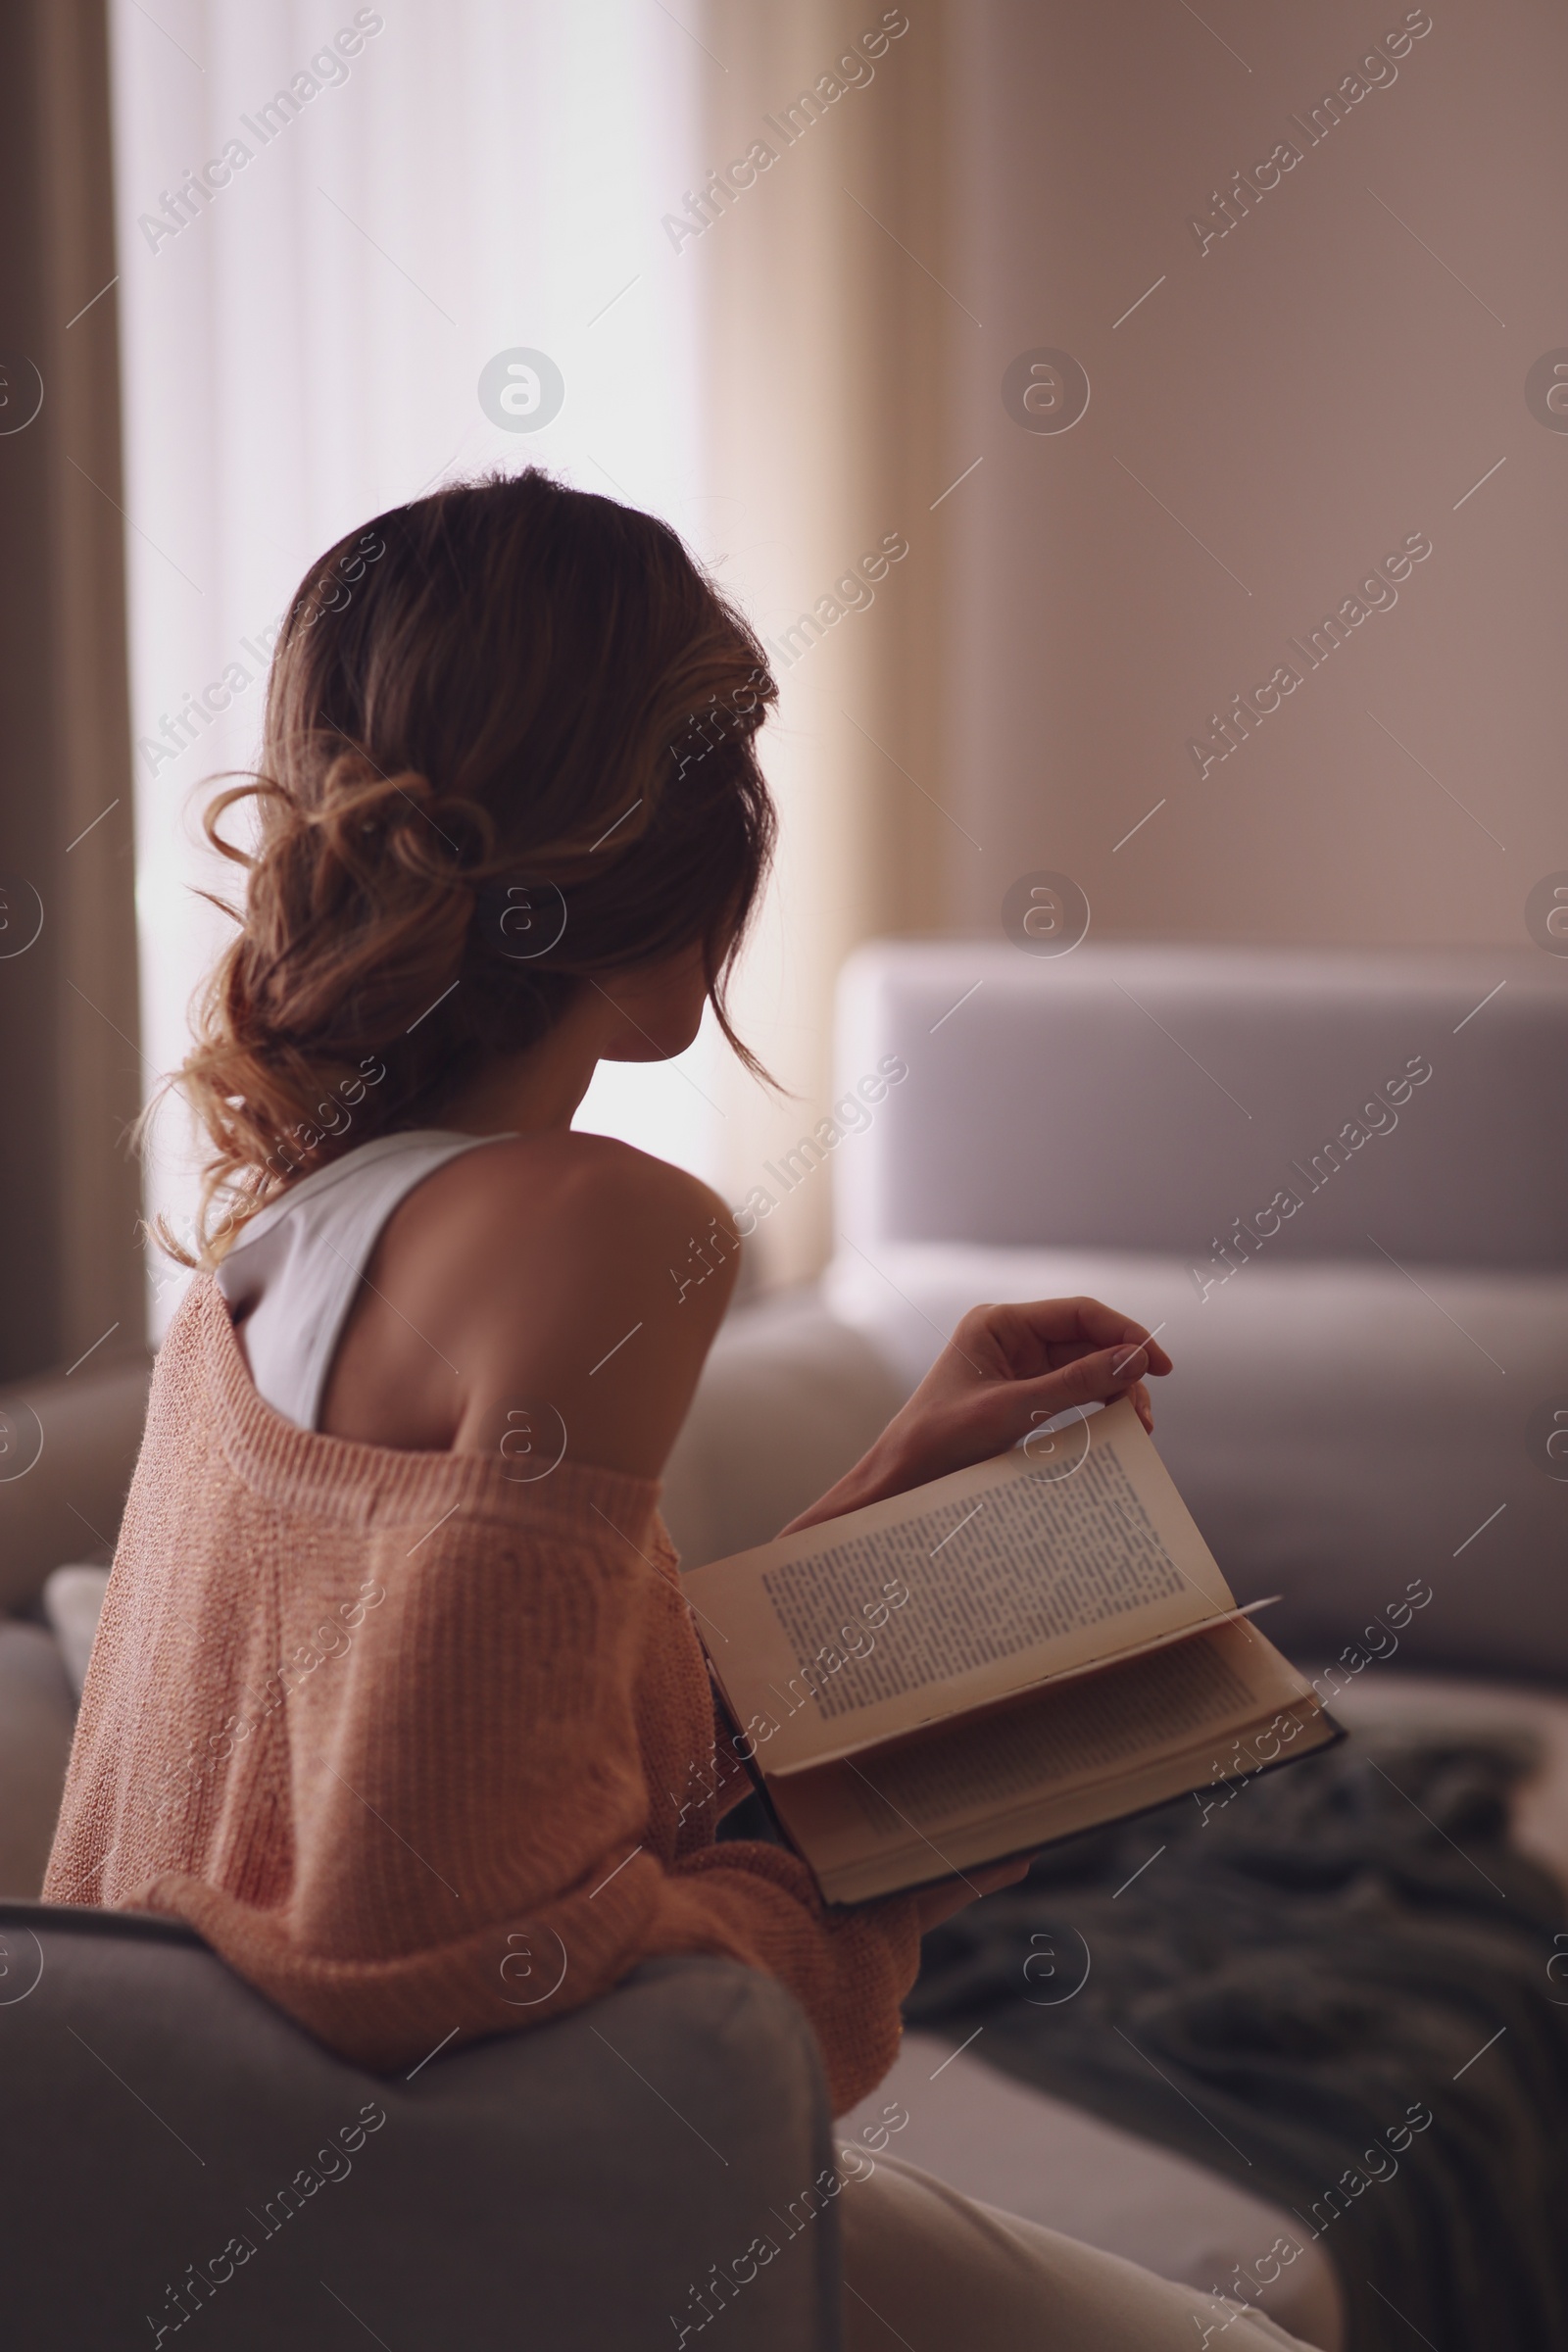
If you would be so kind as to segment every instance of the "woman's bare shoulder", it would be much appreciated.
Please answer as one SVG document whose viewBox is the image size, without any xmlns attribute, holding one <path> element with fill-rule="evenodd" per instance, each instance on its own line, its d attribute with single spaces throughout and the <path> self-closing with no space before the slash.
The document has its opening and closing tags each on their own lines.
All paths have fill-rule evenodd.
<svg viewBox="0 0 1568 2352">
<path fill-rule="evenodd" d="M 498 1139 L 448 1163 L 421 1190 L 442 1186 L 450 1200 L 465 1200 L 479 1215 L 503 1214 L 522 1195 L 566 1214 L 583 1213 L 611 1205 L 634 1212 L 642 1206 L 655 1215 L 672 1208 L 726 1215 L 725 1205 L 713 1190 L 688 1171 L 616 1139 L 589 1132 L 571 1130 Z"/>
<path fill-rule="evenodd" d="M 548 1403 L 561 1415 L 580 1458 L 604 1466 L 656 1476 L 681 1420 L 734 1282 L 739 1245 L 723 1200 L 691 1173 L 610 1138 L 573 1132 L 496 1141 L 449 1162 L 415 1190 L 390 1221 L 368 1270 L 370 1286 L 346 1336 L 331 1403 L 365 1434 L 368 1414 L 427 1431 L 434 1413 L 462 1450 L 486 1450 L 511 1402 Z M 415 1417 L 408 1424 L 389 1400 L 396 1364 Z M 391 1443 L 430 1442 L 393 1435 Z"/>
</svg>

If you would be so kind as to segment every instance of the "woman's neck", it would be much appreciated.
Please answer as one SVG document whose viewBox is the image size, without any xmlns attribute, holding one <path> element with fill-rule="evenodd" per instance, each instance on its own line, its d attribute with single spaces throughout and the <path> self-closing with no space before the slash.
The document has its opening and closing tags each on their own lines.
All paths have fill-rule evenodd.
<svg viewBox="0 0 1568 2352">
<path fill-rule="evenodd" d="M 534 1047 L 524 1054 L 492 1061 L 441 1104 L 441 1125 L 474 1135 L 534 1134 L 566 1130 L 586 1093 L 600 1054 L 599 1022 L 575 1017 L 575 1005 Z"/>
<path fill-rule="evenodd" d="M 568 1129 L 601 1058 L 645 1062 L 668 1059 L 687 1050 L 697 1036 L 708 996 L 707 962 L 700 942 L 645 966 L 618 971 L 602 982 L 589 975 L 562 1017 L 528 1053 L 497 1059 L 478 1072 L 442 1104 L 443 1124 L 465 1133 L 532 1135 Z"/>
</svg>

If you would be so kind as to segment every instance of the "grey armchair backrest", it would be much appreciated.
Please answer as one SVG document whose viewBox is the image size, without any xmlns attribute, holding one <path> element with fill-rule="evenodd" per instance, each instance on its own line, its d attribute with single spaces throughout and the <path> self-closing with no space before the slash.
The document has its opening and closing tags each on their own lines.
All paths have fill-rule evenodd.
<svg viewBox="0 0 1568 2352">
<path fill-rule="evenodd" d="M 560 2023 L 443 2052 L 386 2079 L 346 2064 L 299 2030 L 182 1927 L 143 1915 L 0 1903 L 0 2305 L 7 2341 L 36 2352 L 186 2341 L 209 2352 L 342 2352 L 345 2345 L 603 2352 L 698 2342 L 722 2312 L 722 2337 L 749 2352 L 833 2352 L 839 2343 L 837 2206 L 817 2185 L 832 2164 L 827 2098 L 813 2041 L 801 2010 L 775 1981 L 718 1958 L 649 1962 L 612 1994 Z"/>
</svg>

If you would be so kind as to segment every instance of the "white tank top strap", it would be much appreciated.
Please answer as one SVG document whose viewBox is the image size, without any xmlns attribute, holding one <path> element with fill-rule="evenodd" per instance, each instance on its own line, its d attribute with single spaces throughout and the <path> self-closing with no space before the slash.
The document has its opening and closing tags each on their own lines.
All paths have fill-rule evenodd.
<svg viewBox="0 0 1568 2352">
<path fill-rule="evenodd" d="M 242 1340 L 257 1392 L 281 1416 L 310 1431 L 317 1428 L 327 1375 L 364 1272 L 388 1218 L 411 1191 L 448 1161 L 486 1143 L 514 1139 L 420 1129 L 386 1135 L 359 1147 L 298 1183 L 252 1220 L 218 1268 L 216 1280 Z"/>
</svg>

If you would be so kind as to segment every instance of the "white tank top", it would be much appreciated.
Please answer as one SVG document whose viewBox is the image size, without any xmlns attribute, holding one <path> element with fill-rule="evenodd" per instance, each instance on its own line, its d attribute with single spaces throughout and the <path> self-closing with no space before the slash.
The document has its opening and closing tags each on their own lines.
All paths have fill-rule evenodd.
<svg viewBox="0 0 1568 2352">
<path fill-rule="evenodd" d="M 477 1137 L 440 1129 L 392 1133 L 356 1148 L 299 1183 L 250 1221 L 215 1275 L 242 1340 L 257 1393 L 280 1415 L 308 1431 L 317 1429 L 327 1375 L 363 1275 L 386 1222 L 407 1195 L 447 1161 L 486 1143 L 514 1139 L 509 1136 Z"/>
</svg>

